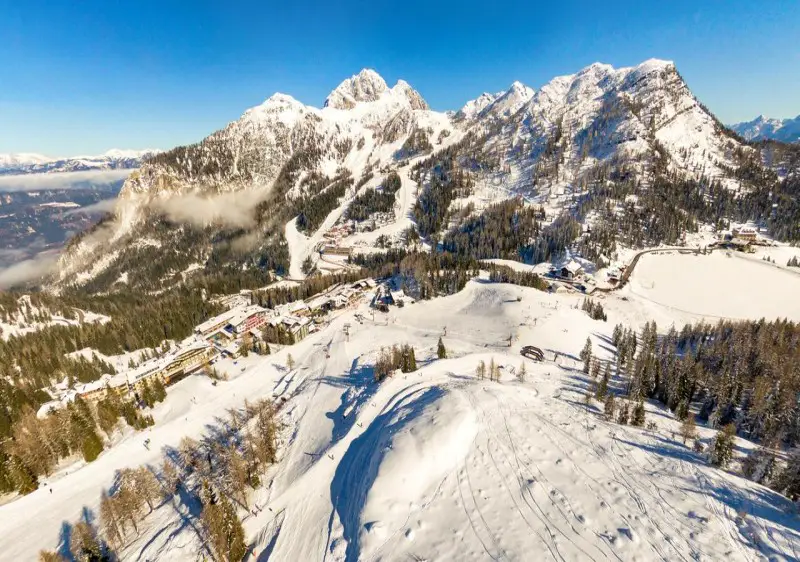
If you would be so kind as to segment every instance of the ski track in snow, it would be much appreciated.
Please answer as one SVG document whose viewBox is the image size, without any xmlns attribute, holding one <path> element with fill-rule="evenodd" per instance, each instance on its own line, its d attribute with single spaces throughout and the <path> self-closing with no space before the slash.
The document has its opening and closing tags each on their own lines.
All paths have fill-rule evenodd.
<svg viewBox="0 0 800 562">
<path fill-rule="evenodd" d="M 666 410 L 648 402 L 648 416 L 660 426 L 653 431 L 607 423 L 595 407 L 581 403 L 589 379 L 575 358 L 587 336 L 608 335 L 616 322 L 638 317 L 640 303 L 607 297 L 608 323 L 593 321 L 574 307 L 580 296 L 547 294 L 521 287 L 472 282 L 459 294 L 392 310 L 390 322 L 354 321 L 355 312 L 366 313 L 366 304 L 340 315 L 324 330 L 267 358 L 248 357 L 245 371 L 213 388 L 191 377 L 170 392 L 158 424 L 146 434 L 158 448 L 176 445 L 185 433 L 199 437 L 231 408 L 264 395 L 279 401 L 285 428 L 279 462 L 267 472 L 251 500 L 260 509 L 243 519 L 254 553 L 248 560 L 322 560 L 329 562 L 400 560 L 521 560 L 537 552 L 538 559 L 559 561 L 650 560 L 796 560 L 800 539 L 796 516 L 785 512 L 790 502 L 761 487 L 713 468 L 674 437 L 679 425 Z M 60 522 L 76 520 L 83 505 L 95 510 L 101 488 L 109 486 L 115 470 L 123 464 L 156 463 L 159 451 L 145 451 L 139 444 L 142 434 L 131 434 L 94 462 L 54 483 L 54 495 L 40 491 L 0 507 L 0 560 L 32 560 L 40 548 L 56 548 Z M 201 538 L 191 502 L 177 498 L 162 505 L 142 522 L 142 533 L 120 552 L 123 560 L 195 561 L 202 556 Z M 410 374 L 397 373 L 378 386 L 371 379 L 376 351 L 388 343 L 412 343 L 421 369 Z M 528 380 L 519 384 L 512 372 L 522 361 L 518 349 L 529 342 L 559 352 L 563 361 L 527 362 Z M 474 379 L 477 361 L 495 361 L 501 368 L 501 383 Z M 436 343 L 446 325 L 449 360 L 435 360 Z M 171 401 L 190 399 L 200 387 L 206 390 L 191 407 Z M 287 352 L 297 360 L 293 371 L 283 368 Z M 36 527 L 29 524 L 28 513 L 39 514 Z M 341 331 L 345 322 L 352 323 L 349 338 Z M 515 335 L 513 347 L 507 348 L 508 333 Z M 699 427 L 704 440 L 714 433 Z"/>
</svg>

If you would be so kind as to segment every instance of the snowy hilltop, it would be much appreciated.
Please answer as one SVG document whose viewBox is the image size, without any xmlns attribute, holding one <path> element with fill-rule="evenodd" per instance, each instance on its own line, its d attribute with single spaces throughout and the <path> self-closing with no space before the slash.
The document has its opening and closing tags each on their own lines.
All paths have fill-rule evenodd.
<svg viewBox="0 0 800 562">
<path fill-rule="evenodd" d="M 112 548 L 121 560 L 196 561 L 204 558 L 278 560 L 529 560 L 532 552 L 547 560 L 789 560 L 800 547 L 797 518 L 790 501 L 766 487 L 737 475 L 734 468 L 760 458 L 753 443 L 712 427 L 714 415 L 704 424 L 677 407 L 674 413 L 657 398 L 635 399 L 637 386 L 654 384 L 640 363 L 663 347 L 654 323 L 639 324 L 644 314 L 678 330 L 697 315 L 653 303 L 673 291 L 680 307 L 704 305 L 710 315 L 725 312 L 725 302 L 659 277 L 660 293 L 650 295 L 653 268 L 670 270 L 683 260 L 699 265 L 706 277 L 721 266 L 738 269 L 741 278 L 778 273 L 740 257 L 675 255 L 652 257 L 645 275 L 616 297 L 612 292 L 596 301 L 605 319 L 590 317 L 583 295 L 474 279 L 453 295 L 420 301 L 375 285 L 343 307 L 317 317 L 316 330 L 293 344 L 275 346 L 271 355 L 250 354 L 216 361 L 212 377 L 197 373 L 168 386 L 164 401 L 151 409 L 153 425 L 137 433 L 129 428 L 108 430 L 114 442 L 89 464 L 75 462 L 46 477 L 38 490 L 0 507 L 0 551 L 7 560 L 33 560 L 40 548 L 65 554 L 83 548 Z M 678 372 L 661 388 L 671 396 L 694 396 L 692 410 L 704 404 L 707 383 Z M 387 314 L 374 310 L 375 298 L 393 293 Z M 756 406 L 749 411 L 754 420 L 768 420 Z M 764 464 L 749 475 L 764 480 Z M 754 319 L 769 312 L 755 306 Z M 787 474 L 771 464 L 770 474 Z M 631 341 L 639 341 L 635 359 Z"/>
</svg>

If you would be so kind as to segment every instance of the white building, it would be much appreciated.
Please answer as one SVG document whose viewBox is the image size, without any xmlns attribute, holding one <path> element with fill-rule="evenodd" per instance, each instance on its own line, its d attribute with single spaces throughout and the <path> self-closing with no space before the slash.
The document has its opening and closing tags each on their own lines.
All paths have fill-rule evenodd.
<svg viewBox="0 0 800 562">
<path fill-rule="evenodd" d="M 232 310 L 233 314 L 229 319 L 228 324 L 238 336 L 247 331 L 257 328 L 265 324 L 269 316 L 268 310 L 257 305 L 250 305 L 242 307 L 238 307 Z"/>
</svg>

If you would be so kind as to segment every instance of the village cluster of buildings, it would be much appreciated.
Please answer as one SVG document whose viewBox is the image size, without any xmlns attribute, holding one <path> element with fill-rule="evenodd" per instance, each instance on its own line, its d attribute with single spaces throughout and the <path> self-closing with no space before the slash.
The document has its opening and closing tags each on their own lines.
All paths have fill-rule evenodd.
<svg viewBox="0 0 800 562">
<path fill-rule="evenodd" d="M 282 329 L 292 336 L 292 341 L 298 342 L 317 329 L 317 321 L 331 311 L 344 308 L 356 301 L 367 290 L 374 289 L 377 285 L 373 279 L 366 279 L 353 283 L 340 283 L 306 301 L 300 300 L 277 306 L 271 309 L 252 304 L 249 294 L 226 295 L 211 300 L 229 309 L 201 323 L 195 327 L 193 336 L 179 343 L 174 349 L 160 357 L 151 359 L 128 371 L 114 375 L 105 375 L 96 381 L 70 388 L 64 382 L 53 389 L 59 398 L 43 405 L 38 415 L 46 415 L 51 409 L 61 407 L 78 396 L 90 401 L 102 400 L 113 392 L 122 397 L 140 398 L 145 385 L 153 385 L 158 378 L 165 387 L 217 361 L 221 357 L 239 358 L 245 339 L 255 342 L 264 340 L 264 330 L 269 326 Z"/>
<path fill-rule="evenodd" d="M 768 245 L 767 241 L 760 237 L 757 229 L 749 226 L 742 226 L 731 230 L 720 233 L 718 241 L 710 245 L 710 247 L 719 247 L 747 252 L 753 251 L 752 246 L 757 245 Z"/>
<path fill-rule="evenodd" d="M 52 410 L 62 407 L 79 396 L 85 400 L 94 402 L 104 399 L 113 392 L 122 398 L 141 397 L 146 385 L 153 385 L 157 377 L 165 386 L 175 382 L 211 363 L 215 362 L 220 356 L 220 352 L 214 347 L 194 338 L 190 338 L 163 356 L 146 361 L 136 367 L 125 372 L 114 375 L 104 375 L 96 381 L 67 388 L 66 382 L 56 385 L 55 390 L 58 398 L 41 406 L 37 415 L 44 416 Z"/>
</svg>

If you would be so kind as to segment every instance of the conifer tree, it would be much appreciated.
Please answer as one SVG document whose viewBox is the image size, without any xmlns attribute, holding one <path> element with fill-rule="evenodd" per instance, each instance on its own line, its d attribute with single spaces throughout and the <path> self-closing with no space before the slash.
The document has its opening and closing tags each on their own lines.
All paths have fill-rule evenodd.
<svg viewBox="0 0 800 562">
<path fill-rule="evenodd" d="M 246 548 L 243 528 L 234 507 L 224 495 L 216 493 L 208 483 L 204 481 L 202 494 L 203 508 L 201 518 L 211 552 L 216 560 L 220 562 L 240 562 L 246 553 Z"/>
<path fill-rule="evenodd" d="M 153 385 L 153 397 L 155 402 L 161 402 L 166 399 L 167 394 L 166 389 L 162 380 L 161 377 L 155 377 Z"/>
<path fill-rule="evenodd" d="M 437 348 L 437 355 L 438 359 L 443 359 L 447 358 L 447 352 L 445 346 L 441 337 L 440 337 L 438 341 Z"/>
<path fill-rule="evenodd" d="M 489 369 L 488 367 L 490 381 L 494 381 L 497 370 L 497 368 L 494 360 L 493 357 L 490 360 Z"/>
<path fill-rule="evenodd" d="M 80 521 L 73 526 L 70 541 L 70 550 L 76 562 L 110 562 L 112 559 L 110 555 L 103 547 L 98 539 L 94 529 L 85 521 Z"/>
<path fill-rule="evenodd" d="M 287 369 L 290 371 L 294 369 L 295 363 L 294 359 L 291 354 L 292 353 L 288 353 L 286 359 L 286 363 Z"/>
<path fill-rule="evenodd" d="M 675 411 L 675 415 L 677 419 L 681 420 L 685 420 L 690 416 L 689 409 L 689 405 L 687 400 L 681 400 L 678 404 Z"/>
<path fill-rule="evenodd" d="M 748 478 L 760 484 L 769 484 L 774 474 L 776 465 L 776 458 L 774 453 L 769 449 L 765 447 L 757 447 L 742 461 L 742 472 Z"/>
<path fill-rule="evenodd" d="M 103 443 L 101 439 L 93 428 L 87 428 L 85 431 L 85 435 L 81 446 L 81 450 L 83 457 L 86 462 L 91 462 L 95 460 L 103 450 Z"/>
<path fill-rule="evenodd" d="M 582 361 L 587 362 L 591 358 L 592 352 L 592 347 L 591 338 L 587 337 L 585 344 L 579 356 Z M 588 374 L 588 367 L 586 371 Z"/>
<path fill-rule="evenodd" d="M 516 374 L 518 381 L 524 383 L 526 379 L 527 375 L 527 370 L 525 362 L 523 361 L 520 366 Z"/>
<path fill-rule="evenodd" d="M 139 534 L 138 525 L 142 508 L 145 502 L 144 498 L 139 494 L 136 488 L 136 481 L 134 469 L 127 468 L 120 471 L 120 484 L 119 489 L 115 495 L 114 500 L 118 521 L 130 524 L 136 534 Z"/>
<path fill-rule="evenodd" d="M 162 485 L 166 497 L 172 496 L 177 491 L 180 480 L 179 481 L 178 470 L 174 463 L 170 459 L 165 459 L 163 463 L 161 471 L 162 479 Z"/>
<path fill-rule="evenodd" d="M 623 328 L 621 324 L 617 324 L 614 328 L 612 336 L 612 342 L 615 347 L 619 347 L 622 337 L 623 332 Z"/>
<path fill-rule="evenodd" d="M 155 404 L 155 400 L 153 392 L 151 385 L 149 381 L 145 379 L 142 386 L 141 399 L 147 407 L 152 408 Z"/>
<path fill-rule="evenodd" d="M 37 475 L 27 467 L 20 457 L 13 455 L 8 459 L 9 474 L 8 478 L 13 484 L 19 494 L 24 495 L 35 491 L 38 487 L 38 482 Z"/>
<path fill-rule="evenodd" d="M 252 347 L 252 338 L 249 332 L 246 332 L 243 336 L 242 340 L 239 347 L 240 353 L 242 357 L 248 357 L 250 351 Z"/>
<path fill-rule="evenodd" d="M 722 430 L 718 432 L 712 445 L 710 461 L 716 466 L 724 468 L 729 464 L 733 457 L 734 444 L 736 429 L 734 424 L 731 423 L 724 426 Z"/>
<path fill-rule="evenodd" d="M 250 481 L 250 476 L 247 464 L 245 460 L 234 445 L 232 443 L 228 448 L 225 455 L 225 469 L 227 480 L 234 494 L 245 508 L 248 508 L 247 487 Z"/>
<path fill-rule="evenodd" d="M 597 386 L 595 394 L 595 398 L 600 401 L 604 401 L 608 393 L 608 387 L 610 372 L 608 366 L 604 371 L 604 373 Z"/>
<path fill-rule="evenodd" d="M 158 481 L 152 471 L 145 466 L 141 466 L 134 471 L 133 476 L 133 484 L 135 491 L 147 505 L 151 513 L 154 510 L 156 502 L 161 498 L 161 489 Z"/>
<path fill-rule="evenodd" d="M 800 499 L 800 449 L 794 449 L 789 457 L 786 465 L 775 478 L 774 489 L 787 496 L 793 501 Z"/>
<path fill-rule="evenodd" d="M 415 356 L 415 352 L 413 347 L 409 345 L 409 372 L 412 372 L 417 370 L 417 366 Z"/>
<path fill-rule="evenodd" d="M 97 403 L 96 409 L 98 425 L 106 435 L 110 435 L 119 422 L 120 412 L 115 403 L 109 399 L 104 399 Z"/>
<path fill-rule="evenodd" d="M 273 404 L 268 400 L 261 400 L 254 405 L 255 411 L 254 420 L 252 428 L 253 452 L 258 461 L 263 464 L 270 464 L 275 462 L 277 457 L 277 430 L 274 416 L 275 416 Z"/>
<path fill-rule="evenodd" d="M 629 404 L 627 400 L 623 402 L 621 406 L 620 406 L 617 418 L 617 422 L 622 425 L 627 425 L 629 421 Z"/>
<path fill-rule="evenodd" d="M 106 490 L 103 490 L 101 494 L 100 507 L 100 522 L 102 533 L 111 545 L 118 547 L 123 546 L 123 534 L 122 525 L 117 512 L 117 506 L 115 498 L 109 496 Z"/>
</svg>

